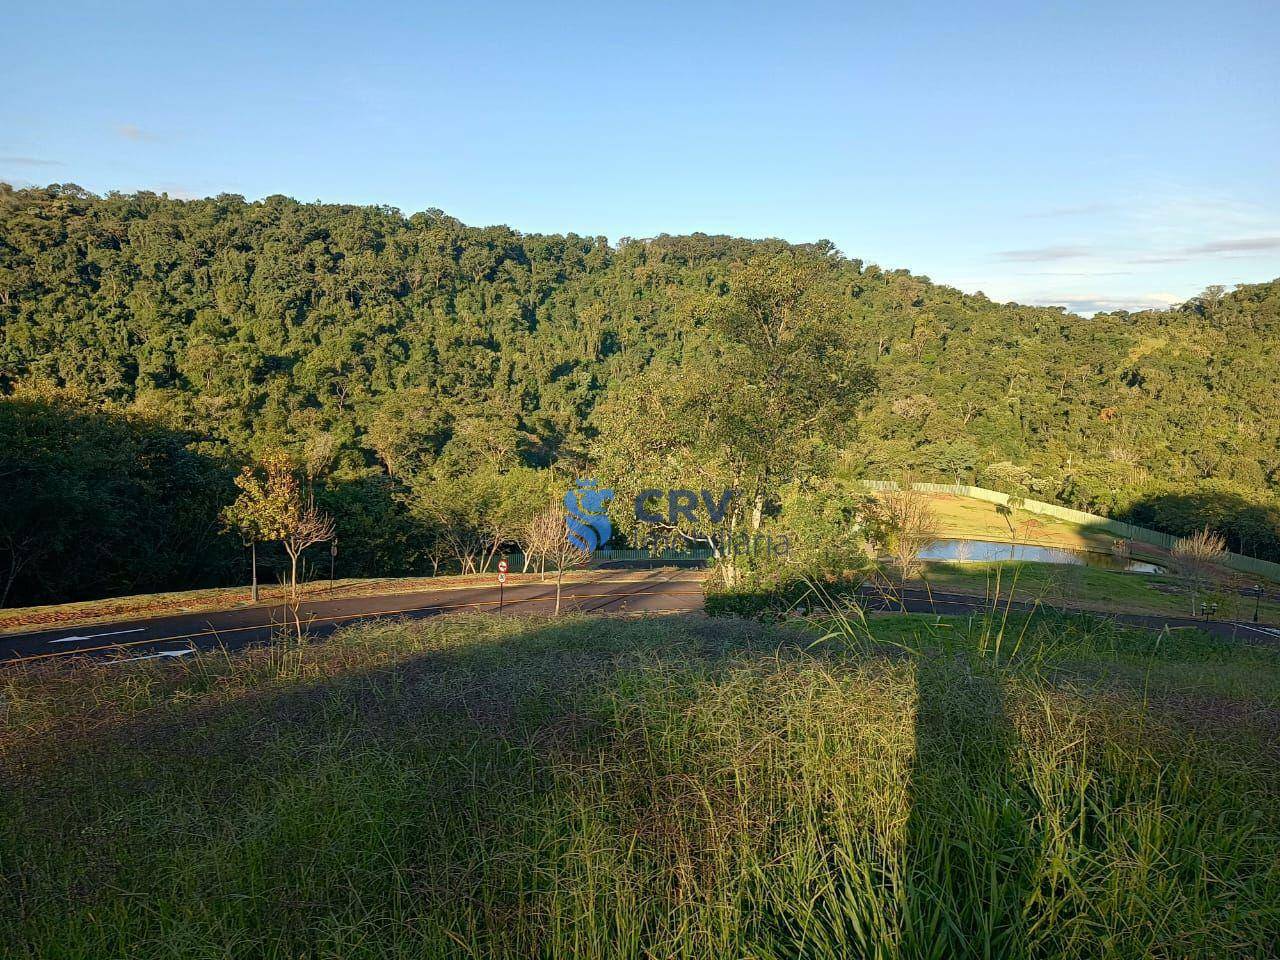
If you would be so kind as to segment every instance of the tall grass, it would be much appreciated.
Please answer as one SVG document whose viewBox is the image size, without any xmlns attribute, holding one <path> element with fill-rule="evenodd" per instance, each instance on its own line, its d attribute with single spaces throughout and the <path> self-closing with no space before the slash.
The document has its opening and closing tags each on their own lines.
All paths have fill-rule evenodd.
<svg viewBox="0 0 1280 960">
<path fill-rule="evenodd" d="M 1225 648 L 1199 638 L 1153 638 L 1076 621 L 1005 620 L 1000 641 L 994 622 L 897 617 L 817 630 L 690 618 L 514 621 L 471 617 L 347 630 L 332 643 L 161 665 L 33 671 L 4 678 L 0 941 L 14 957 L 1024 957 L 1273 956 L 1280 930 L 1276 753 L 1265 742 L 1280 670 L 1273 652 Z M 1201 684 L 1190 667 L 1233 666 L 1253 678 L 1253 686 Z M 1175 710 L 1174 695 L 1238 706 L 1229 721 Z"/>
</svg>

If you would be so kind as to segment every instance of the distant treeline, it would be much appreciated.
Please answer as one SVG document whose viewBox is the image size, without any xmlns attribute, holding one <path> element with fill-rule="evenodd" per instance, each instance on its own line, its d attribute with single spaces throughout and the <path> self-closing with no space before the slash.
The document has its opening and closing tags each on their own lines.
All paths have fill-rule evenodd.
<svg viewBox="0 0 1280 960">
<path fill-rule="evenodd" d="M 1181 532 L 1206 521 L 1220 527 L 1242 551 L 1280 560 L 1275 505 L 1280 482 L 1280 281 L 1206 293 L 1172 310 L 1082 318 L 1057 309 L 1003 304 L 840 256 L 827 242 L 804 246 L 703 235 L 619 241 L 467 227 L 437 210 L 406 216 L 391 208 L 304 204 L 279 196 L 250 204 L 235 195 L 183 202 L 150 194 L 94 196 L 72 185 L 16 191 L 0 184 L 0 359 L 5 477 L 0 564 L 18 555 L 19 543 L 43 543 L 14 576 L 10 603 L 243 579 L 239 545 L 215 520 L 238 466 L 279 448 L 289 452 L 338 519 L 346 573 L 399 573 L 432 568 L 413 531 L 412 490 L 477 469 L 553 468 L 569 478 L 594 467 L 601 412 L 624 384 L 655 374 L 678 380 L 691 361 L 718 349 L 707 313 L 745 263 L 779 255 L 822 264 L 828 320 L 842 338 L 838 364 L 859 367 L 859 397 L 830 429 L 830 441 L 867 476 L 974 482 Z"/>
</svg>

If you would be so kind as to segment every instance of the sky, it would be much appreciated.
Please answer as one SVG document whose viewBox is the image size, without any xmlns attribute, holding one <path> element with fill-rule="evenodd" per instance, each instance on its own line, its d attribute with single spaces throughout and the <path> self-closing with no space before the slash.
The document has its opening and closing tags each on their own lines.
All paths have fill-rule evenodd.
<svg viewBox="0 0 1280 960">
<path fill-rule="evenodd" d="M 20 186 L 73 182 L 98 193 L 147 189 L 183 198 L 227 193 L 394 206 L 407 213 L 437 207 L 471 225 L 505 224 L 525 232 L 637 237 L 700 231 L 803 242 L 829 238 L 847 255 L 1003 300 L 1060 305 L 1084 313 L 1179 303 L 1211 284 L 1257 283 L 1280 275 L 1280 2 L 894 3 L 362 3 L 10 3 L 0 15 L 6 42 L 0 73 L 0 180 Z"/>
</svg>

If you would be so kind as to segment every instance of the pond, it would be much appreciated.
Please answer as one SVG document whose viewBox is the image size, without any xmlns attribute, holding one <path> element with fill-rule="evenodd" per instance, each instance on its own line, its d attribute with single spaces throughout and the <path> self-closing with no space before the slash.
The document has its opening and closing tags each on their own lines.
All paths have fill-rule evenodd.
<svg viewBox="0 0 1280 960">
<path fill-rule="evenodd" d="M 940 539 L 921 551 L 920 559 L 965 562 L 996 562 L 1019 561 L 1084 566 L 1115 571 L 1149 574 L 1165 573 L 1164 568 L 1151 562 L 1116 556 L 1107 553 L 1023 544 L 1013 544 L 981 540 L 955 539 Z"/>
</svg>

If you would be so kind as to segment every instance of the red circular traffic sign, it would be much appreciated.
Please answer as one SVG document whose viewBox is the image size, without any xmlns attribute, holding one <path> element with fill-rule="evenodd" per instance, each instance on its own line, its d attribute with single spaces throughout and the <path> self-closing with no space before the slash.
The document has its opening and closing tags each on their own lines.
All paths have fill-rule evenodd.
<svg viewBox="0 0 1280 960">
<path fill-rule="evenodd" d="M 498 563 L 498 569 L 499 573 L 506 573 L 508 569 L 508 563 L 506 559 L 501 559 Z"/>
</svg>

